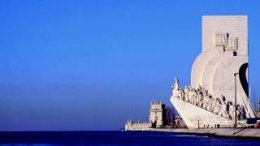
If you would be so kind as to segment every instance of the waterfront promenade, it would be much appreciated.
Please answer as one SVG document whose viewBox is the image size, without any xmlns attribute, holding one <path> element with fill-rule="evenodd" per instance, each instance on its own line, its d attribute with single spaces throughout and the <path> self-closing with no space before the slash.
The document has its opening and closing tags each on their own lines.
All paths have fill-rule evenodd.
<svg viewBox="0 0 260 146">
<path fill-rule="evenodd" d="M 214 128 L 196 129 L 172 129 L 160 128 L 162 129 L 156 128 L 149 128 L 151 129 L 134 130 L 137 131 L 143 131 L 162 132 L 171 132 L 177 134 L 192 134 L 199 135 L 214 136 L 223 137 L 242 138 L 255 138 L 260 139 L 260 129 L 252 128 Z"/>
</svg>

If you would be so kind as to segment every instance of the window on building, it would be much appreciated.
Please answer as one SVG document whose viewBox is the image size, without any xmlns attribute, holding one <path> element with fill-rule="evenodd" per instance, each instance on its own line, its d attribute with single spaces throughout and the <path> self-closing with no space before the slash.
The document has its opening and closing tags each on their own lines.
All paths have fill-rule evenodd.
<svg viewBox="0 0 260 146">
<path fill-rule="evenodd" d="M 235 51 L 233 51 L 233 56 L 237 56 L 237 52 Z"/>
</svg>

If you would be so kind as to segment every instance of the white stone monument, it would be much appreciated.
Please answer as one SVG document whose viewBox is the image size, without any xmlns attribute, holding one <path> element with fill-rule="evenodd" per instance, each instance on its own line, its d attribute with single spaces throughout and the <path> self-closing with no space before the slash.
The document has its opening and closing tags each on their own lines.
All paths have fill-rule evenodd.
<svg viewBox="0 0 260 146">
<path fill-rule="evenodd" d="M 235 92 L 236 94 L 240 119 L 249 118 L 254 118 L 255 114 L 248 98 L 248 47 L 247 24 L 247 16 L 202 16 L 202 51 L 193 63 L 191 77 L 191 87 L 176 92 L 172 94 L 171 101 L 189 128 L 197 127 L 197 122 L 206 125 L 220 125 L 231 126 L 234 115 Z M 181 98 L 174 98 L 181 93 L 183 93 Z M 217 113 L 217 117 L 213 115 Z M 181 101 L 187 102 L 185 104 Z"/>
</svg>

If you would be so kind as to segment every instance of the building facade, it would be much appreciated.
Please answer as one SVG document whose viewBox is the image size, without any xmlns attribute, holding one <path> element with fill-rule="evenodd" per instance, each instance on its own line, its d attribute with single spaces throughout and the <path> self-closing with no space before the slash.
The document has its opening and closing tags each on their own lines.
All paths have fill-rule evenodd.
<svg viewBox="0 0 260 146">
<path fill-rule="evenodd" d="M 156 128 L 163 127 L 166 123 L 166 108 L 165 103 L 159 102 L 152 102 L 151 105 L 149 120 L 151 124 L 151 127 Z"/>
</svg>

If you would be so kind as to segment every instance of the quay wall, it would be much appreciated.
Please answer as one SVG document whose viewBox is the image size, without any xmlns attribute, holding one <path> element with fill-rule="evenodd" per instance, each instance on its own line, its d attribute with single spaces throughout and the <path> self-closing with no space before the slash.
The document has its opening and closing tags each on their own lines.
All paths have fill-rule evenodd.
<svg viewBox="0 0 260 146">
<path fill-rule="evenodd" d="M 260 140 L 260 129 L 254 128 L 214 128 L 196 129 L 177 129 L 155 128 L 150 128 L 145 131 L 158 132 L 171 132 L 177 134 L 184 134 L 197 135 L 214 136 L 223 137 L 242 138 L 256 138 Z M 134 131 L 138 131 L 137 129 Z M 144 131 L 143 129 L 142 131 Z"/>
</svg>

